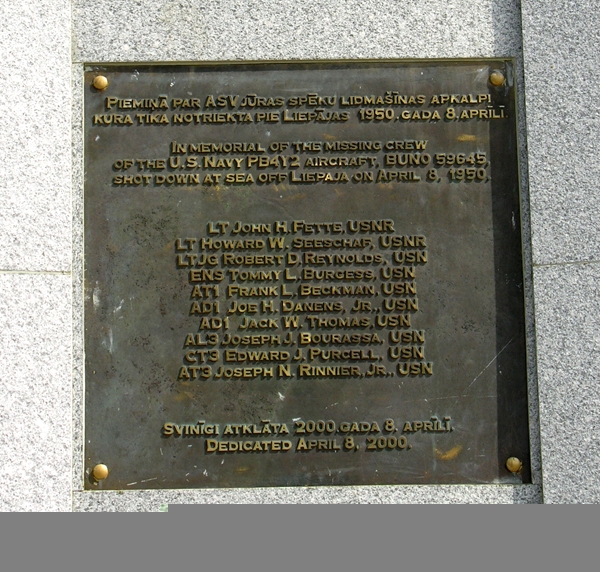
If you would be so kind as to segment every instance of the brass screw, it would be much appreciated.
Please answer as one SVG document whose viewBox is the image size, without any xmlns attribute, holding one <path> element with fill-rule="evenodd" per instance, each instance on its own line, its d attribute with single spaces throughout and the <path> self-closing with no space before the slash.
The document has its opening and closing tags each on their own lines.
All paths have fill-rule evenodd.
<svg viewBox="0 0 600 572">
<path fill-rule="evenodd" d="M 515 457 L 511 457 L 507 459 L 506 463 L 506 467 L 510 472 L 515 473 L 519 473 L 523 467 L 523 463 L 517 458 Z"/>
<path fill-rule="evenodd" d="M 505 77 L 503 73 L 502 72 L 498 70 L 494 70 L 490 75 L 490 83 L 493 85 L 498 87 L 503 85 L 505 81 Z"/>
<path fill-rule="evenodd" d="M 92 83 L 93 87 L 98 90 L 101 91 L 105 90 L 108 86 L 108 79 L 104 76 L 100 75 L 95 77 Z"/>
<path fill-rule="evenodd" d="M 92 473 L 93 477 L 98 481 L 104 480 L 108 477 L 109 471 L 106 465 L 102 464 L 98 464 L 93 468 Z"/>
</svg>

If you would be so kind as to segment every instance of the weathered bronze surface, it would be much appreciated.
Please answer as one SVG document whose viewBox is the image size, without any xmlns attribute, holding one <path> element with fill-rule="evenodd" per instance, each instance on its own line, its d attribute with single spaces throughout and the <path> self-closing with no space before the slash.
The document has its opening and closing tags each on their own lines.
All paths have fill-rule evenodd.
<svg viewBox="0 0 600 572">
<path fill-rule="evenodd" d="M 85 84 L 85 464 L 89 475 L 100 462 L 110 467 L 110 475 L 99 483 L 90 477 L 86 488 L 116 489 L 431 483 L 529 483 L 526 365 L 514 74 L 511 60 L 417 61 L 87 66 Z M 515 456 L 524 463 L 520 474 L 510 472 L 505 459 Z M 106 90 L 94 89 L 94 77 L 107 77 Z"/>
</svg>

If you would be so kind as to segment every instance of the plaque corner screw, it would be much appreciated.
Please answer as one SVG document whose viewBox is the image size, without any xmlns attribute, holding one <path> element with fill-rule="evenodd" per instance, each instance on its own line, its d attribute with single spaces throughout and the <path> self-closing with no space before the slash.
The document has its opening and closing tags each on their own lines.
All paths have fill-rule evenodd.
<svg viewBox="0 0 600 572">
<path fill-rule="evenodd" d="M 92 469 L 92 474 L 95 480 L 99 481 L 103 480 L 107 478 L 109 473 L 108 467 L 104 464 L 98 464 Z"/>
<path fill-rule="evenodd" d="M 92 84 L 95 89 L 99 91 L 104 91 L 108 86 L 108 80 L 105 76 L 101 75 L 94 77 Z"/>
<path fill-rule="evenodd" d="M 506 464 L 506 468 L 512 473 L 518 473 L 522 470 L 523 464 L 520 459 L 519 459 L 515 457 L 511 457 L 507 459 Z"/>
<path fill-rule="evenodd" d="M 499 70 L 494 70 L 490 75 L 489 79 L 491 84 L 497 87 L 501 86 L 503 85 L 505 81 L 505 77 L 503 73 Z"/>
</svg>

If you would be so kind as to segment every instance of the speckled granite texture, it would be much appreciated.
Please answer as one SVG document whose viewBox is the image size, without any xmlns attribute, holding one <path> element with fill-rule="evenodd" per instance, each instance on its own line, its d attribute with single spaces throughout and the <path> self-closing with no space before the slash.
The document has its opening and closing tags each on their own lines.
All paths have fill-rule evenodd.
<svg viewBox="0 0 600 572">
<path fill-rule="evenodd" d="M 0 348 L 0 511 L 60 511 L 71 510 L 71 382 L 71 305 L 70 301 L 71 279 L 69 275 L 19 274 L 0 274 Z"/>
<path fill-rule="evenodd" d="M 0 5 L 2 62 L 0 69 L 0 202 L 0 436 L 0 511 L 71 511 L 72 416 L 71 329 L 71 116 L 71 33 L 69 0 L 28 0 L 23 2 L 4 2 Z"/>
<path fill-rule="evenodd" d="M 270 503 L 285 504 L 419 504 L 423 503 L 442 504 L 529 504 L 542 502 L 541 487 L 535 486 L 408 486 L 401 486 L 339 487 L 335 488 L 327 487 L 301 488 L 216 489 L 197 491 L 133 491 L 120 494 L 112 492 L 74 493 L 74 510 L 86 512 L 136 511 L 157 512 L 167 505 L 186 504 L 266 504 Z"/>
<path fill-rule="evenodd" d="M 555 0 L 523 0 L 523 11 L 525 67 L 533 253 L 533 259 L 536 264 L 549 264 L 600 260 L 600 233 L 598 229 L 600 165 L 598 161 L 599 144 L 600 112 L 595 102 L 600 98 L 600 85 L 597 79 L 600 37 L 600 15 L 595 2 Z"/>
<path fill-rule="evenodd" d="M 75 60 L 91 62 L 118 61 L 165 61 L 281 59 L 478 57 L 515 55 L 520 49 L 520 14 L 517 0 L 432 0 L 425 4 L 417 0 L 322 0 L 318 2 L 299 2 L 284 0 L 268 3 L 257 0 L 143 0 L 73 0 Z"/>
<path fill-rule="evenodd" d="M 598 438 L 600 431 L 600 263 L 546 266 L 535 268 L 534 285 L 536 293 L 536 308 L 542 450 L 544 481 L 544 498 L 546 503 L 600 503 L 600 442 Z"/>
<path fill-rule="evenodd" d="M 71 100 L 70 71 L 71 44 L 70 39 L 70 0 L 37 0 L 24 2 L 4 2 L 0 5 L 2 60 L 0 71 L 0 129 L 2 133 L 2 174 L 0 178 L 0 245 L 0 270 L 69 271 L 71 264 L 71 242 L 70 117 L 68 113 Z"/>
<path fill-rule="evenodd" d="M 596 78 L 599 61 L 600 16 L 593 2 L 556 0 L 522 0 L 532 236 L 542 457 L 543 465 L 544 501 L 550 503 L 600 502 L 600 449 L 597 436 L 600 405 L 600 324 L 598 319 L 600 263 L 600 228 L 598 224 L 600 167 L 597 159 L 599 152 L 600 113 L 594 103 L 600 96 L 600 87 Z"/>
</svg>

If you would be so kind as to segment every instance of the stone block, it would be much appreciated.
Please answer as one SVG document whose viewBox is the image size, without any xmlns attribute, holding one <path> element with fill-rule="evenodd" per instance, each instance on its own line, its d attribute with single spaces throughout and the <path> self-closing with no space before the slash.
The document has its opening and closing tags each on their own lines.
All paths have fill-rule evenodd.
<svg viewBox="0 0 600 572">
<path fill-rule="evenodd" d="M 534 290 L 536 294 L 536 317 L 540 420 L 544 497 L 545 503 L 600 503 L 600 444 L 598 437 L 600 426 L 600 301 L 597 285 L 600 281 L 600 264 L 589 264 L 574 264 L 536 268 L 534 272 Z"/>
<path fill-rule="evenodd" d="M 4 57 L 0 73 L 1 96 L 0 101 L 0 123 L 2 131 L 1 157 L 3 172 L 0 181 L 0 240 L 3 246 L 0 252 L 0 268 L 9 270 L 56 271 L 70 270 L 71 261 L 71 125 L 70 116 L 71 96 L 70 67 L 71 53 L 70 2 L 66 0 L 40 0 L 35 2 L 4 2 L 0 10 L 3 23 L 0 43 Z"/>
<path fill-rule="evenodd" d="M 0 391 L 0 510 L 21 511 L 67 511 L 71 510 L 71 298 L 71 275 L 11 274 L 0 274 L 0 291 L 5 292 L 0 298 L 0 361 L 2 365 Z"/>
<path fill-rule="evenodd" d="M 550 264 L 559 262 L 599 260 L 600 256 L 600 235 L 598 231 L 597 214 L 600 209 L 600 196 L 598 192 L 600 165 L 597 159 L 599 147 L 597 134 L 600 128 L 600 118 L 595 103 L 600 97 L 600 86 L 597 80 L 600 15 L 594 3 L 535 0 L 524 0 L 522 4 L 526 97 L 533 259 L 535 264 Z"/>
</svg>

